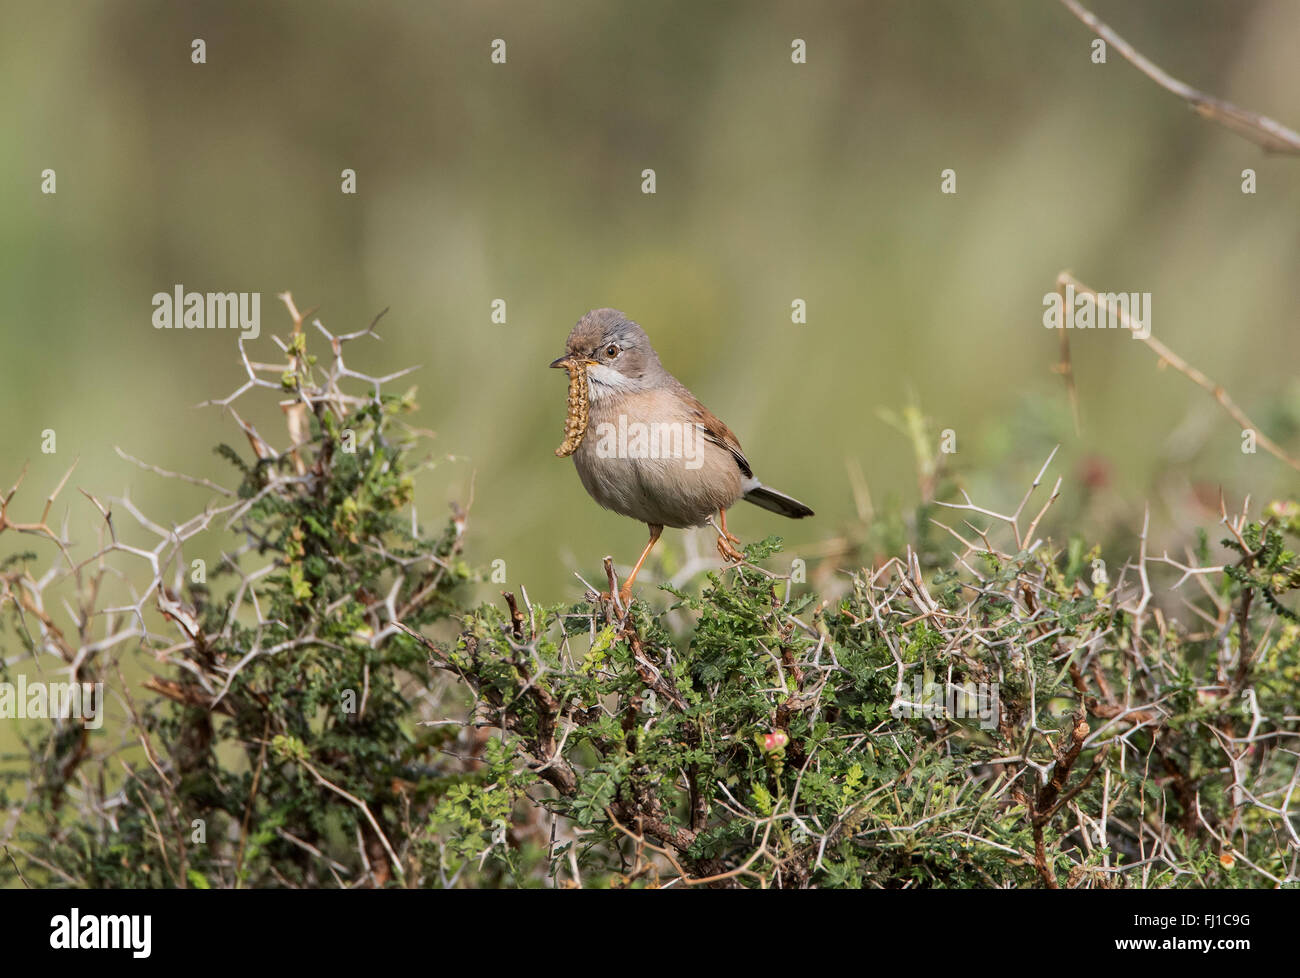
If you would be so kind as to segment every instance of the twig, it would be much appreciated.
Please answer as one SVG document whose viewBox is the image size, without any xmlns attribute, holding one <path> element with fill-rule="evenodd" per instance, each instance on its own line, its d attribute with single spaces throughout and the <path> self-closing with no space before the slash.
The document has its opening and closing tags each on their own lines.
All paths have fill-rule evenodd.
<svg viewBox="0 0 1300 978">
<path fill-rule="evenodd" d="M 1184 100 L 1201 116 L 1217 123 L 1271 152 L 1300 155 L 1300 135 L 1273 119 L 1241 108 L 1231 103 L 1206 94 L 1171 76 L 1136 50 L 1113 30 L 1075 0 L 1060 0 L 1069 11 L 1119 52 L 1121 56 L 1161 87 Z"/>
<path fill-rule="evenodd" d="M 1290 455 L 1263 433 L 1255 422 L 1251 420 L 1227 393 L 1224 388 L 1187 362 L 1152 335 L 1134 331 L 1127 310 L 1117 306 L 1111 312 L 1120 318 L 1123 327 L 1133 332 L 1133 336 L 1154 351 L 1162 361 L 1173 367 L 1211 395 L 1244 431 L 1253 431 L 1257 443 L 1278 459 L 1300 472 L 1300 459 Z M 1091 296 L 1094 302 L 1100 302 L 1097 292 L 1080 282 L 1067 272 L 1062 272 L 1058 277 L 1058 286 L 1071 285 L 1076 293 Z"/>
</svg>

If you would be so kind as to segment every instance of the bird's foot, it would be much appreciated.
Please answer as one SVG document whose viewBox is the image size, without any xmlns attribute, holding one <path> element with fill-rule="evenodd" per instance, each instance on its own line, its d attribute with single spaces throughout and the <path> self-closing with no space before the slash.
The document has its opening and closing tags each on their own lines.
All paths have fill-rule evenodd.
<svg viewBox="0 0 1300 978">
<path fill-rule="evenodd" d="M 598 602 L 603 605 L 614 605 L 616 610 L 626 611 L 632 603 L 632 597 L 630 589 L 620 588 L 617 595 L 617 602 L 615 602 L 615 598 L 610 591 L 601 591 L 597 597 Z"/>
<path fill-rule="evenodd" d="M 719 535 L 717 542 L 717 547 L 718 551 L 724 560 L 729 562 L 738 563 L 745 561 L 744 554 L 732 544 L 739 543 L 739 539 L 728 533 L 725 535 Z"/>
<path fill-rule="evenodd" d="M 739 538 L 729 532 L 726 519 L 726 510 L 719 510 L 717 523 L 710 522 L 718 533 L 717 549 L 725 561 L 738 563 L 744 561 L 744 555 L 735 547 L 741 542 Z"/>
</svg>

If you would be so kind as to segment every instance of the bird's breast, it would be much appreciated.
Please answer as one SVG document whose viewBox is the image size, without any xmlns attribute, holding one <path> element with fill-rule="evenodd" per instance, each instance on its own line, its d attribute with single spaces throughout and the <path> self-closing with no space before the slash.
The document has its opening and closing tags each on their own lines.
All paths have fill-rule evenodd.
<svg viewBox="0 0 1300 978">
<path fill-rule="evenodd" d="M 736 503 L 742 492 L 742 475 L 731 453 L 709 440 L 685 403 L 668 391 L 646 391 L 591 398 L 589 427 L 573 459 L 585 488 L 601 506 L 643 522 L 675 527 L 702 525 L 708 517 Z"/>
</svg>

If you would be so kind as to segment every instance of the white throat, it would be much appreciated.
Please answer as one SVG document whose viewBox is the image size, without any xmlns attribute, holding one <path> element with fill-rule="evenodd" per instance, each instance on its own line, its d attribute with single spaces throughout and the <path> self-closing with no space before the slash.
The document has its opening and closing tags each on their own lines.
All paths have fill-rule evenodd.
<svg viewBox="0 0 1300 978">
<path fill-rule="evenodd" d="M 589 364 L 587 368 L 589 383 L 589 396 L 594 401 L 601 401 L 608 398 L 641 390 L 642 386 L 638 381 L 630 379 L 610 367 L 600 364 Z"/>
</svg>

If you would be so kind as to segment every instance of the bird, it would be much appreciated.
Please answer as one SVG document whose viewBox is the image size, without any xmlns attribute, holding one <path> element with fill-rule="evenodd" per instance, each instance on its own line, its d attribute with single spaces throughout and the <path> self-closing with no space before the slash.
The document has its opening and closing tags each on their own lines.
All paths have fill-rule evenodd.
<svg viewBox="0 0 1300 978">
<path fill-rule="evenodd" d="M 621 605 L 630 607 L 633 582 L 665 528 L 701 527 L 717 515 L 718 549 L 724 560 L 739 562 L 745 557 L 734 545 L 741 542 L 727 530 L 726 511 L 742 498 L 767 511 L 797 520 L 815 515 L 811 507 L 757 480 L 735 434 L 664 367 L 642 327 L 615 308 L 597 308 L 582 316 L 567 337 L 564 354 L 549 365 L 568 370 L 570 377 L 569 415 L 565 427 L 566 441 L 555 454 L 571 455 L 583 487 L 601 507 L 647 524 L 649 541 L 618 593 Z"/>
</svg>

